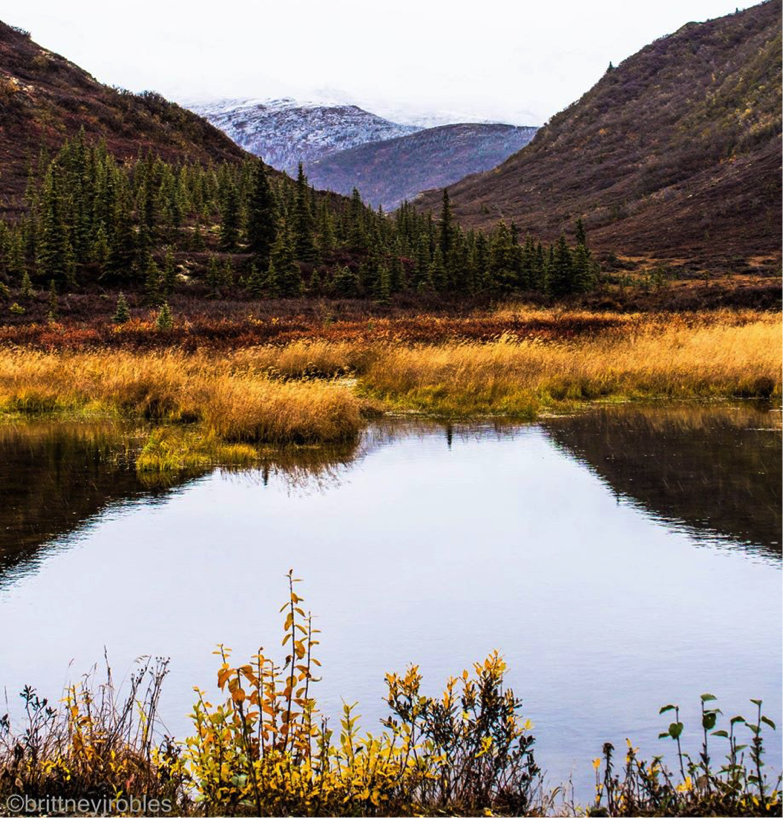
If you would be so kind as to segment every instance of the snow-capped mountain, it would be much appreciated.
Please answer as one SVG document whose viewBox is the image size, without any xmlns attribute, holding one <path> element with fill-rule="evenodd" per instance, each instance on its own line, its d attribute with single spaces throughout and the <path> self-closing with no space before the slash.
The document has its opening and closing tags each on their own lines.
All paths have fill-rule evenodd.
<svg viewBox="0 0 783 818">
<path fill-rule="evenodd" d="M 397 124 L 351 104 L 297 101 L 291 98 L 272 100 L 223 100 L 187 105 L 194 111 L 203 116 L 247 151 L 260 156 L 271 166 L 291 174 L 295 173 L 299 162 L 307 165 L 335 153 L 364 144 L 411 134 L 421 130 L 419 126 Z"/>
</svg>

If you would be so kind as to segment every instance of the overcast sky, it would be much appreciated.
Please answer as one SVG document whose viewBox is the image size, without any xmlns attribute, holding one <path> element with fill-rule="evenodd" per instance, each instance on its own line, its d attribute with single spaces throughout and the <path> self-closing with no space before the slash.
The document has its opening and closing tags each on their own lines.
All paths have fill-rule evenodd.
<svg viewBox="0 0 783 818">
<path fill-rule="evenodd" d="M 450 119 L 498 120 L 522 124 L 540 124 L 584 93 L 601 77 L 610 60 L 616 64 L 659 36 L 675 31 L 686 22 L 713 18 L 735 11 L 736 0 L 457 0 L 224 0 L 218 4 L 212 0 L 7 0 L 1 8 L 4 21 L 30 30 L 35 41 L 79 64 L 101 81 L 136 91 L 152 89 L 176 100 L 291 96 L 307 99 L 329 98 L 356 102 L 383 114 L 403 118 L 418 114 L 442 112 Z"/>
</svg>

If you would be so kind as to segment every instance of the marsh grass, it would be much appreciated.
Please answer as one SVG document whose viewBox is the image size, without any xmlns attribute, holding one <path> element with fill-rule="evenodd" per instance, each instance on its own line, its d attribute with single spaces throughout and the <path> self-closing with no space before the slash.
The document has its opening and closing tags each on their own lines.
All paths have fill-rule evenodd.
<svg viewBox="0 0 783 818">
<path fill-rule="evenodd" d="M 594 338 L 570 342 L 519 341 L 507 335 L 490 344 L 463 342 L 439 346 L 391 347 L 376 359 L 361 380 L 367 392 L 398 405 L 446 415 L 502 414 L 531 419 L 544 409 L 567 409 L 583 402 L 599 399 L 772 397 L 780 395 L 780 318 L 769 317 L 745 324 L 690 325 L 682 323 L 649 324 L 639 331 L 600 334 Z"/>
<path fill-rule="evenodd" d="M 134 354 L 130 352 L 50 353 L 5 349 L 0 352 L 0 409 L 9 413 L 40 414 L 62 412 L 80 412 L 84 414 L 111 414 L 138 419 L 187 423 L 200 422 L 204 432 L 231 442 L 288 443 L 336 443 L 355 437 L 362 425 L 360 400 L 346 389 L 335 388 L 331 383 L 313 380 L 290 382 L 276 379 L 251 361 L 175 351 Z"/>
<path fill-rule="evenodd" d="M 22 348 L 0 348 L 0 412 L 31 414 L 105 414 L 157 421 L 198 424 L 203 440 L 242 444 L 332 444 L 355 439 L 366 417 L 384 410 L 416 411 L 446 416 L 496 415 L 531 420 L 544 410 L 568 410 L 593 400 L 780 397 L 780 315 L 727 313 L 715 316 L 615 316 L 593 332 L 571 337 L 565 329 L 588 320 L 582 314 L 524 314 L 525 325 L 561 323 L 553 339 L 505 334 L 491 341 L 463 340 L 409 344 L 381 332 L 374 340 L 363 335 L 350 340 L 314 339 L 239 349 L 233 352 L 167 350 L 140 352 L 106 349 L 87 352 L 45 352 Z M 186 458 L 159 445 L 159 463 Z M 246 457 L 246 450 L 225 450 L 228 457 Z M 195 446 L 192 458 L 207 457 L 203 446 Z"/>
<path fill-rule="evenodd" d="M 249 466 L 259 461 L 260 454 L 256 447 L 246 444 L 229 444 L 217 437 L 189 427 L 163 426 L 152 429 L 135 461 L 136 472 L 146 476 L 171 472 L 201 471 L 217 464 L 232 466 Z"/>
</svg>

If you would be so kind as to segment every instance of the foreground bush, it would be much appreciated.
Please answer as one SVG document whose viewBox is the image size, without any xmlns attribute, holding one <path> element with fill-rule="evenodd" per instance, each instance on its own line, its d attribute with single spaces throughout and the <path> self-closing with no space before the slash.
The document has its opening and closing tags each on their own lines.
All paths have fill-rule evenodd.
<svg viewBox="0 0 783 818">
<path fill-rule="evenodd" d="M 399 814 L 452 812 L 477 813 L 488 807 L 511 815 L 530 811 L 540 781 L 532 750 L 533 739 L 518 714 L 522 703 L 503 687 L 505 664 L 496 653 L 457 679 L 450 679 L 441 698 L 433 699 L 421 694 L 421 676 L 415 666 L 402 675 L 387 675 L 389 715 L 383 733 L 360 735 L 352 706 L 345 707 L 339 736 L 335 737 L 325 721 L 319 721 L 311 692 L 314 646 L 318 644 L 310 619 L 301 607 L 292 582 L 289 602 L 285 607 L 285 643 L 291 651 L 281 668 L 261 653 L 244 666 L 230 667 L 228 652 L 221 648 L 223 662 L 218 674 L 218 686 L 229 694 L 225 702 L 213 708 L 201 691 L 193 714 L 197 734 L 187 741 L 183 761 L 197 792 L 197 801 L 209 814 L 225 814 L 245 810 L 257 814 Z"/>
<path fill-rule="evenodd" d="M 94 812 L 132 811 L 133 798 L 144 813 L 207 815 L 520 815 L 579 814 L 577 806 L 558 801 L 558 790 L 546 793 L 534 755 L 530 723 L 520 715 L 521 701 L 504 686 L 505 663 L 496 652 L 449 682 L 440 698 L 423 695 L 418 667 L 386 677 L 389 714 L 380 733 L 360 734 L 353 706 L 346 705 L 337 735 L 319 714 L 314 696 L 317 633 L 289 574 L 289 598 L 280 611 L 285 614 L 283 646 L 289 651 L 281 665 L 259 651 L 247 664 L 232 666 L 228 649 L 221 647 L 217 684 L 222 700 L 214 706 L 199 688 L 192 715 L 194 734 L 183 742 L 157 736 L 157 712 L 167 661 L 147 662 L 131 679 L 128 697 L 119 700 L 109 670 L 105 684 L 85 683 L 68 688 L 59 709 L 52 708 L 28 687 L 23 692 L 27 723 L 24 732 L 13 732 L 8 715 L 0 719 L 0 799 L 27 814 L 39 812 L 42 798 L 91 799 Z M 758 703 L 755 724 L 734 716 L 728 732 L 715 729 L 720 713 L 707 693 L 702 698 L 703 747 L 695 759 L 682 749 L 679 709 L 670 705 L 660 712 L 674 711 L 676 717 L 662 737 L 676 742 L 679 770 L 672 774 L 657 756 L 650 762 L 640 760 L 630 741 L 623 769 L 617 773 L 613 745 L 604 745 L 602 758 L 595 759 L 597 795 L 587 815 L 780 815 L 780 784 L 770 785 L 763 771 L 763 727 L 775 728 Z M 727 742 L 726 758 L 716 767 L 708 745 L 719 739 Z M 741 728 L 750 731 L 750 743 L 742 745 L 737 735 Z"/>
</svg>

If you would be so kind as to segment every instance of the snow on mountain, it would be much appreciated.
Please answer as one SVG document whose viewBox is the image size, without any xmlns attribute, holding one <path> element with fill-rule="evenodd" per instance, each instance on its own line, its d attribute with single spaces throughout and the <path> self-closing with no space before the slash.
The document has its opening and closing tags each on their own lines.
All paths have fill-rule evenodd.
<svg viewBox="0 0 783 818">
<path fill-rule="evenodd" d="M 195 103 L 188 106 L 225 133 L 239 145 L 250 152 L 260 156 L 271 166 L 291 174 L 295 174 L 299 161 L 307 165 L 335 153 L 364 144 L 411 134 L 420 130 L 420 126 L 395 123 L 352 104 L 298 101 L 291 98 L 270 100 L 246 99 L 230 99 Z"/>
</svg>

